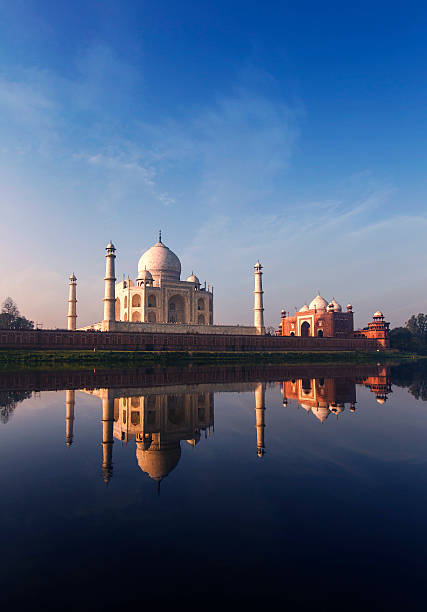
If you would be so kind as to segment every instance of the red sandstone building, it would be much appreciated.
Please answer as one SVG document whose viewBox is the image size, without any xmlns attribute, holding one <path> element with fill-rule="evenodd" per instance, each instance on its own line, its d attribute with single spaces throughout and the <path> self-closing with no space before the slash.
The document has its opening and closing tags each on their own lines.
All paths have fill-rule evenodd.
<svg viewBox="0 0 427 612">
<path fill-rule="evenodd" d="M 275 335 L 280 336 L 323 337 L 345 338 L 364 337 L 378 340 L 384 347 L 389 348 L 389 323 L 385 322 L 383 314 L 379 311 L 374 314 L 373 321 L 365 328 L 355 331 L 354 329 L 353 308 L 351 304 L 347 305 L 345 313 L 340 305 L 334 298 L 328 303 L 319 293 L 309 305 L 304 304 L 300 310 L 296 312 L 294 316 L 290 316 L 284 309 L 281 314 L 281 324 Z"/>
</svg>

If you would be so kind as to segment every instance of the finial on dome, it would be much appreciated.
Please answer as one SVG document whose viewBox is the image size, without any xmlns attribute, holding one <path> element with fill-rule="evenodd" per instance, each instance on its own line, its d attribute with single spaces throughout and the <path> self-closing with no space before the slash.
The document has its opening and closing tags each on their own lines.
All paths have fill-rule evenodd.
<svg viewBox="0 0 427 612">
<path fill-rule="evenodd" d="M 160 229 L 159 231 L 158 242 L 161 243 L 162 243 L 162 233 Z"/>
</svg>

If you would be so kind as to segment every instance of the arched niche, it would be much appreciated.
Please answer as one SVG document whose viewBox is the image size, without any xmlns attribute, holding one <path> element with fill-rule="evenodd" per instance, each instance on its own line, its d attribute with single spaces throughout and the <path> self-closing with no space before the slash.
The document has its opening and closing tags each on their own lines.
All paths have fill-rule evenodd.
<svg viewBox="0 0 427 612">
<path fill-rule="evenodd" d="M 180 295 L 175 295 L 170 298 L 168 302 L 168 323 L 185 323 L 185 305 L 183 297 Z"/>
<path fill-rule="evenodd" d="M 132 307 L 140 307 L 141 305 L 141 298 L 139 294 L 134 294 L 132 297 Z"/>
<path fill-rule="evenodd" d="M 308 321 L 304 321 L 301 325 L 301 337 L 309 337 L 310 333 L 310 324 Z"/>
</svg>

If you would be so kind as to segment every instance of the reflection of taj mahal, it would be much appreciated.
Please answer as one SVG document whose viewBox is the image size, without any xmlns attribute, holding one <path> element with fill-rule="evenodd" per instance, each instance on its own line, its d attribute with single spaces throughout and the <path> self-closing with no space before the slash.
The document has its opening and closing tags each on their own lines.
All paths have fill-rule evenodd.
<svg viewBox="0 0 427 612">
<path fill-rule="evenodd" d="M 103 459 L 102 468 L 105 482 L 109 482 L 113 469 L 113 448 L 114 438 L 125 444 L 134 439 L 136 444 L 136 456 L 139 467 L 152 479 L 159 482 L 169 474 L 177 465 L 181 456 L 181 442 L 184 441 L 194 447 L 199 443 L 203 431 L 206 439 L 214 430 L 214 394 L 205 386 L 201 386 L 196 392 L 183 386 L 138 389 L 113 389 L 83 390 L 89 394 L 99 397 L 102 401 L 102 439 Z M 257 450 L 258 457 L 262 457 L 264 453 L 265 383 L 247 383 L 239 385 L 239 390 L 254 391 Z M 69 447 L 73 442 L 73 436 L 75 405 L 75 391 L 67 390 L 66 395 L 66 443 Z"/>
<path fill-rule="evenodd" d="M 87 390 L 82 391 L 102 399 L 102 468 L 104 480 L 108 484 L 113 472 L 113 450 L 114 438 L 122 444 L 135 440 L 137 462 L 142 471 L 153 480 L 159 482 L 175 469 L 181 457 L 181 442 L 185 442 L 194 447 L 199 443 L 203 432 L 206 439 L 214 430 L 214 391 L 237 392 L 252 392 L 256 435 L 256 453 L 261 459 L 265 453 L 266 406 L 265 401 L 266 382 L 244 382 L 239 383 L 224 383 L 189 385 Z M 296 378 L 280 382 L 283 406 L 288 406 L 288 401 L 294 401 L 308 413 L 312 413 L 322 423 L 332 414 L 337 417 L 343 413 L 347 404 L 351 413 L 356 409 L 356 384 L 361 384 L 374 393 L 379 404 L 384 404 L 391 390 L 390 377 L 386 367 L 381 367 L 371 376 L 316 377 Z M 66 393 L 66 445 L 72 445 L 75 407 L 75 391 L 69 389 Z"/>
</svg>

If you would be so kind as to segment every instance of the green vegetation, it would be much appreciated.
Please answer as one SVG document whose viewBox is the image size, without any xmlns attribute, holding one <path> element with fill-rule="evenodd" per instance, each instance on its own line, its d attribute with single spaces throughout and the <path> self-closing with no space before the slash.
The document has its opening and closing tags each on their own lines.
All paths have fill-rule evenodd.
<svg viewBox="0 0 427 612">
<path fill-rule="evenodd" d="M 47 367 L 75 369 L 91 366 L 116 367 L 146 365 L 155 364 L 169 366 L 189 363 L 202 364 L 249 364 L 264 363 L 268 364 L 323 363 L 383 363 L 405 359 L 415 359 L 415 355 L 403 354 L 396 352 L 359 352 L 353 351 L 309 352 L 296 351 L 282 352 L 202 352 L 180 351 L 175 352 L 135 351 L 27 351 L 8 350 L 0 352 L 0 369 L 7 369 Z"/>
<path fill-rule="evenodd" d="M 406 351 L 424 355 L 427 355 L 427 315 L 420 313 L 417 315 L 412 315 L 404 327 L 398 327 L 391 330 L 390 335 L 390 340 L 391 348 L 401 351 Z"/>
<path fill-rule="evenodd" d="M 0 329 L 19 330 L 30 330 L 34 328 L 34 323 L 23 316 L 21 316 L 18 307 L 11 297 L 7 297 L 3 303 L 0 315 Z"/>
</svg>

